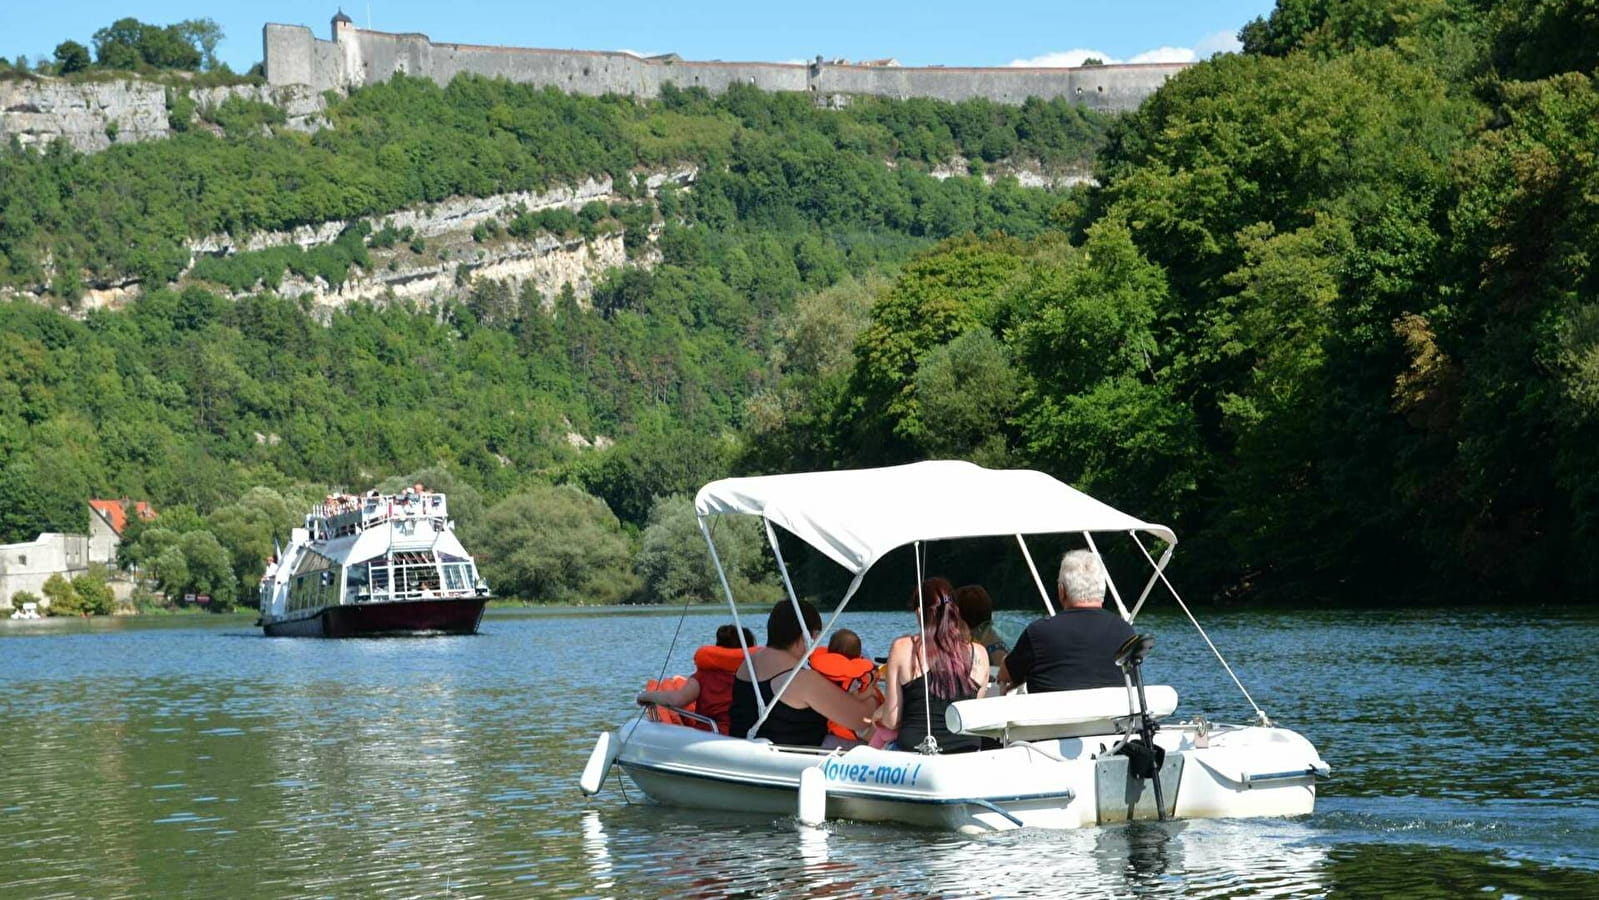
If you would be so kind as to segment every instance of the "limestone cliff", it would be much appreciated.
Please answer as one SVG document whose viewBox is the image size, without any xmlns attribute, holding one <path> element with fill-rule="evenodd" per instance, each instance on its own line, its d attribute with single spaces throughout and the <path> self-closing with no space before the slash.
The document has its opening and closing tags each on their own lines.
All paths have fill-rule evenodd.
<svg viewBox="0 0 1599 900">
<path fill-rule="evenodd" d="M 480 198 L 458 197 L 380 217 L 375 224 L 408 230 L 425 240 L 425 251 L 418 253 L 403 247 L 370 250 L 371 264 L 336 287 L 323 280 L 287 277 L 276 291 L 283 296 L 300 297 L 324 314 L 348 303 L 406 299 L 424 306 L 459 295 L 480 278 L 505 282 L 515 291 L 530 282 L 548 304 L 565 285 L 570 285 L 580 302 L 586 302 L 606 270 L 629 265 L 652 265 L 655 253 L 647 251 L 628 258 L 620 231 L 597 235 L 592 241 L 541 234 L 525 239 L 501 237 L 479 242 L 473 231 L 492 222 L 504 226 L 519 212 L 564 207 L 575 211 L 589 203 L 622 201 L 609 176 L 542 192 L 514 192 Z M 290 230 L 253 233 L 245 236 L 213 235 L 195 241 L 190 248 L 195 259 L 294 244 L 307 249 L 333 242 L 353 222 L 336 220 Z M 80 310 L 119 307 L 137 297 L 142 287 L 137 282 L 91 287 L 77 304 Z M 644 182 L 651 194 L 668 182 L 688 186 L 698 173 L 690 168 L 648 174 Z"/>
<path fill-rule="evenodd" d="M 113 144 L 166 138 L 171 134 L 169 94 L 184 92 L 195 102 L 197 113 L 222 105 L 230 96 L 275 105 L 284 110 L 287 128 L 310 132 L 325 124 L 325 104 L 322 95 L 305 85 L 278 86 L 247 84 L 208 88 L 172 87 L 143 80 L 68 81 L 44 76 L 0 81 L 0 142 L 15 137 L 25 146 L 39 147 L 60 138 L 80 152 L 100 152 Z"/>
<path fill-rule="evenodd" d="M 115 143 L 165 138 L 169 131 L 165 89 L 159 84 L 131 80 L 73 83 L 47 78 L 0 81 L 0 141 L 15 137 L 25 146 L 39 146 L 60 138 L 82 152 L 99 151 Z"/>
</svg>

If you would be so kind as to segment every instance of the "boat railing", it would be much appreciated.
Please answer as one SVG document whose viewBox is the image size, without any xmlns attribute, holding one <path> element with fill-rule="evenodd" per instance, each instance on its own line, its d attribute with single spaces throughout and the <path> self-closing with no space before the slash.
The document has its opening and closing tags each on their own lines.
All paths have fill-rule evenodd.
<svg viewBox="0 0 1599 900">
<path fill-rule="evenodd" d="M 313 509 L 312 518 L 320 520 L 323 524 L 321 530 L 325 537 L 334 538 L 346 536 L 394 521 L 415 521 L 430 520 L 436 530 L 443 530 L 448 517 L 447 499 L 444 493 L 407 491 L 401 494 L 358 497 L 335 495 Z"/>
<path fill-rule="evenodd" d="M 717 721 L 702 714 L 679 707 L 663 704 L 648 704 L 648 717 L 653 721 L 671 724 L 677 724 L 721 734 Z"/>
<path fill-rule="evenodd" d="M 409 601 L 440 599 L 460 599 L 487 595 L 473 588 L 443 589 L 439 588 L 420 588 L 391 591 L 387 590 L 362 590 L 354 595 L 357 603 Z"/>
</svg>

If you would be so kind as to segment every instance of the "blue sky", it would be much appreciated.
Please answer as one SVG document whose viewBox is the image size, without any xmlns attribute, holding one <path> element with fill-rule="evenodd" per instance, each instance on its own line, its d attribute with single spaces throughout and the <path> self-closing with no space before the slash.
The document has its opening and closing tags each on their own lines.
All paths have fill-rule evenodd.
<svg viewBox="0 0 1599 900">
<path fill-rule="evenodd" d="M 882 0 L 875 2 L 820 0 L 780 3 L 722 0 L 577 2 L 436 0 L 355 0 L 343 7 L 359 26 L 388 31 L 426 33 L 435 41 L 569 49 L 624 50 L 647 54 L 673 52 L 692 60 L 796 61 L 816 57 L 863 59 L 895 58 L 903 65 L 1000 66 L 1013 64 L 1074 65 L 1090 54 L 1115 62 L 1198 59 L 1236 47 L 1235 34 L 1247 21 L 1270 12 L 1273 0 L 1012 0 L 999 6 L 948 0 Z M 93 32 L 125 16 L 160 26 L 191 18 L 213 18 L 226 33 L 217 55 L 235 70 L 242 71 L 261 59 L 261 28 L 267 22 L 307 25 L 325 39 L 338 2 L 198 2 L 194 0 L 124 0 L 120 2 L 0 0 L 0 56 L 49 57 L 57 44 L 70 38 L 91 47 Z"/>
</svg>

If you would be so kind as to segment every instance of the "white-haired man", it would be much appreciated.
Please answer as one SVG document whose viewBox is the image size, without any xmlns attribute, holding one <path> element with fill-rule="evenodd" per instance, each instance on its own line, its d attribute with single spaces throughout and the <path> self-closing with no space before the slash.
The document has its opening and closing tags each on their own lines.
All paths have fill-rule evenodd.
<svg viewBox="0 0 1599 900">
<path fill-rule="evenodd" d="M 1031 693 L 1124 685 L 1122 673 L 1114 663 L 1115 653 L 1126 639 L 1134 634 L 1133 628 L 1118 615 L 1102 608 L 1107 579 L 1099 557 L 1087 550 L 1073 550 L 1062 556 L 1057 583 L 1059 610 L 1055 615 L 1032 622 L 1024 631 L 1000 668 L 999 681 L 1007 687 L 1025 683 Z"/>
</svg>

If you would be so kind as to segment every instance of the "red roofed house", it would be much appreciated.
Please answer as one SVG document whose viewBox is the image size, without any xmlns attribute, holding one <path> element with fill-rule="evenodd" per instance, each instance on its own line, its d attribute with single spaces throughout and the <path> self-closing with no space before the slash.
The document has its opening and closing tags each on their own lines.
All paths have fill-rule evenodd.
<svg viewBox="0 0 1599 900">
<path fill-rule="evenodd" d="M 155 519 L 156 513 L 146 501 L 91 499 L 88 504 L 91 508 L 88 561 L 114 564 L 118 545 L 127 525 L 127 515 L 130 510 L 141 519 L 147 521 Z"/>
<path fill-rule="evenodd" d="M 53 532 L 41 533 L 34 541 L 0 545 L 0 612 L 8 611 L 15 593 L 23 591 L 38 595 L 50 576 L 58 574 L 70 579 L 88 571 L 91 563 L 105 563 L 114 569 L 117 548 L 127 524 L 127 508 L 144 521 L 154 519 L 157 513 L 147 503 L 122 500 L 90 500 L 89 535 Z M 121 600 L 127 591 L 119 591 L 118 582 L 112 588 Z M 40 607 L 49 607 L 46 600 Z"/>
</svg>

